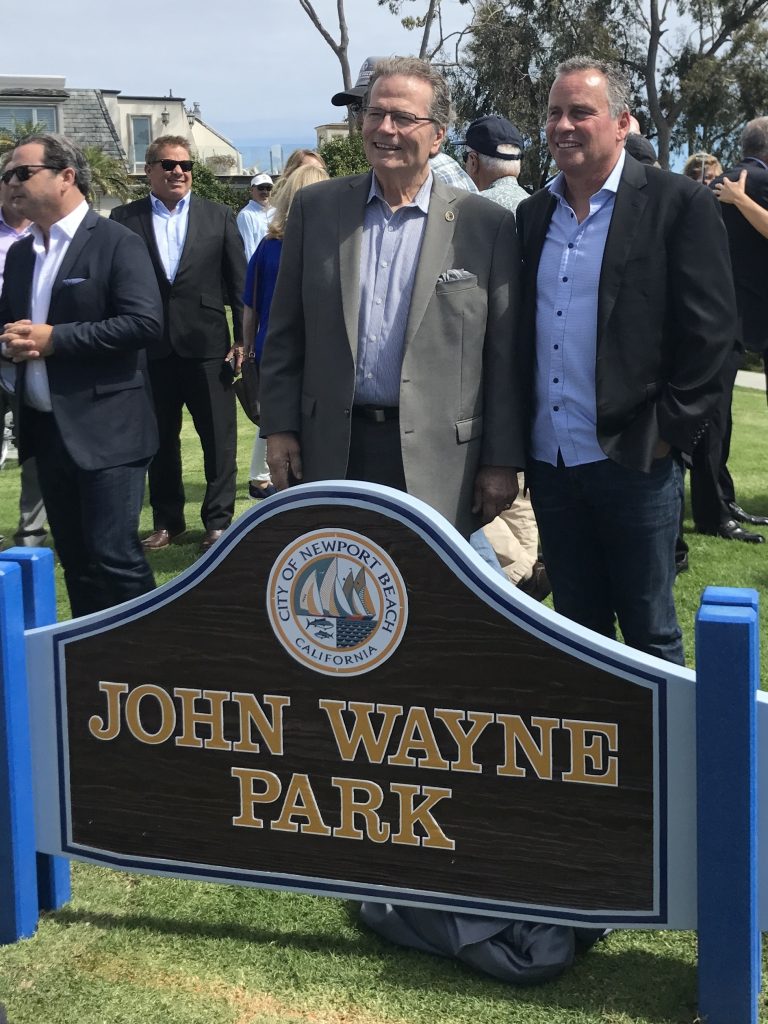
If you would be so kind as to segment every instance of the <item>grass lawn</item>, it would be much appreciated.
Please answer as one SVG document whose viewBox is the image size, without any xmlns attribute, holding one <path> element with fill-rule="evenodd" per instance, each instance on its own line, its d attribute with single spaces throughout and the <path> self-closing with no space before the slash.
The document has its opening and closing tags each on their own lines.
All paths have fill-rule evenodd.
<svg viewBox="0 0 768 1024">
<path fill-rule="evenodd" d="M 456 964 L 390 946 L 357 926 L 348 904 L 328 899 L 138 876 L 77 864 L 73 865 L 73 901 L 60 912 L 46 916 L 34 938 L 0 950 L 0 1002 L 6 1005 L 10 1024 L 377 1024 L 692 1024 L 696 1018 L 695 936 L 687 932 L 615 932 L 581 959 L 561 981 L 536 989 L 516 989 L 485 979 Z M 678 579 L 677 596 L 689 663 L 693 663 L 693 621 L 702 588 L 709 584 L 762 588 L 768 576 L 768 547 L 739 544 L 689 534 L 691 570 Z M 767 413 L 764 394 L 738 390 L 734 405 L 735 427 L 730 464 L 741 505 L 768 515 L 768 452 L 764 443 Z M 194 560 L 202 533 L 199 510 L 203 487 L 198 443 L 188 423 L 183 436 L 189 502 L 185 540 L 151 556 L 159 584 L 171 578 Z M 19 480 L 18 469 L 12 464 L 0 474 L 0 532 L 9 538 L 15 528 Z M 239 455 L 241 472 L 236 514 L 250 505 L 246 487 L 252 428 L 243 419 Z M 62 580 L 58 574 L 59 616 L 69 615 Z M 141 528 L 149 533 L 152 519 L 145 508 Z M 768 1010 L 762 1002 L 760 1021 L 768 1023 Z"/>
</svg>

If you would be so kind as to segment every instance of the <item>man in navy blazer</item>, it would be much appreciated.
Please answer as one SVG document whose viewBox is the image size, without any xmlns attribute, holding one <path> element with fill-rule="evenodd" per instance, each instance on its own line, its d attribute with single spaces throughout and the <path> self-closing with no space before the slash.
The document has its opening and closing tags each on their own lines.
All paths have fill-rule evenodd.
<svg viewBox="0 0 768 1024">
<path fill-rule="evenodd" d="M 615 67 L 581 56 L 560 66 L 550 93 L 546 129 L 550 149 L 561 174 L 546 188 L 518 206 L 517 220 L 524 261 L 523 293 L 528 374 L 533 401 L 527 474 L 556 609 L 577 622 L 612 637 L 616 617 L 628 645 L 680 664 L 685 660 L 673 597 L 675 547 L 683 483 L 675 452 L 691 452 L 717 402 L 721 388 L 720 367 L 733 347 L 736 329 L 735 299 L 724 227 L 711 193 L 687 178 L 636 162 L 623 148 L 629 125 L 628 87 Z"/>
<path fill-rule="evenodd" d="M 150 551 L 165 547 L 186 529 L 180 438 L 183 407 L 189 409 L 203 449 L 206 490 L 200 514 L 205 530 L 201 547 L 205 551 L 231 523 L 236 493 L 236 407 L 232 380 L 242 361 L 242 302 L 246 265 L 242 241 L 232 209 L 192 194 L 192 162 L 188 142 L 181 136 L 161 136 L 147 148 L 145 168 L 151 189 L 150 196 L 112 210 L 111 217 L 140 236 L 148 248 L 163 302 L 165 321 L 162 344 L 150 355 L 150 374 L 160 437 L 159 449 L 149 468 L 149 492 L 155 528 L 143 543 Z M 231 306 L 235 345 L 231 343 L 225 305 Z"/>
<path fill-rule="evenodd" d="M 162 333 L 162 306 L 146 247 L 131 232 L 96 215 L 86 204 L 91 174 L 81 150 L 59 135 L 43 134 L 30 136 L 14 150 L 4 170 L 11 202 L 33 222 L 32 234 L 9 249 L 0 305 L 2 355 L 17 365 L 16 388 L 19 395 L 19 459 L 36 456 L 42 492 L 57 552 L 63 567 L 73 616 L 91 613 L 148 592 L 155 584 L 137 535 L 147 464 L 157 448 L 157 431 L 148 379 L 145 349 L 157 343 Z"/>
</svg>

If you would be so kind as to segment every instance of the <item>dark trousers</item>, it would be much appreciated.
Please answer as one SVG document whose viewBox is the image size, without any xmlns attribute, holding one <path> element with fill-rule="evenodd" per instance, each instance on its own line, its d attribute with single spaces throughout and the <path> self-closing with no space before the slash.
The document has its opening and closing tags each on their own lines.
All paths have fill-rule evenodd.
<svg viewBox="0 0 768 1024">
<path fill-rule="evenodd" d="M 74 463 L 63 442 L 53 415 L 29 411 L 25 420 L 34 439 L 39 482 L 56 550 L 63 568 L 73 618 L 107 608 L 151 591 L 156 584 L 138 537 L 139 517 L 143 500 L 147 460 L 98 470 L 83 470 Z"/>
<path fill-rule="evenodd" d="M 159 448 L 149 467 L 149 493 L 155 529 L 166 529 L 173 533 L 185 529 L 184 509 L 185 505 L 180 439 L 183 407 L 189 410 L 202 447 L 206 488 L 201 510 L 201 519 L 206 530 L 226 529 L 232 521 L 236 490 L 236 410 L 231 371 L 222 359 L 183 359 L 174 354 L 148 363 L 159 433 Z"/>
<path fill-rule="evenodd" d="M 386 485 L 402 491 L 407 491 L 402 458 L 399 418 L 395 417 L 378 423 L 353 413 L 352 419 L 349 455 L 346 478 Z"/>
<path fill-rule="evenodd" d="M 677 620 L 673 594 L 675 575 L 675 544 L 682 498 L 682 475 L 678 463 L 670 456 L 655 461 L 649 474 L 626 468 L 608 459 L 574 467 L 531 461 L 526 472 L 539 531 L 544 561 L 552 587 L 555 609 L 570 619 L 607 636 L 614 637 L 616 617 L 627 645 L 678 664 L 684 663 L 681 633 Z"/>
<path fill-rule="evenodd" d="M 737 369 L 741 362 L 741 353 L 735 350 L 726 361 L 721 371 L 723 382 L 723 392 L 704 432 L 694 448 L 691 458 L 690 482 L 691 492 L 691 509 L 695 526 L 701 532 L 715 534 L 721 524 L 733 518 L 726 503 L 736 501 L 733 481 L 727 467 L 732 429 L 731 403 Z"/>
</svg>

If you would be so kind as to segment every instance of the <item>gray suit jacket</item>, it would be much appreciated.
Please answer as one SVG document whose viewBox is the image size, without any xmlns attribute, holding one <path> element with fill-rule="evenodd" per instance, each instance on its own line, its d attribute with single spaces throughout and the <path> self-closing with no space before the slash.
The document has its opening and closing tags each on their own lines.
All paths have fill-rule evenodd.
<svg viewBox="0 0 768 1024">
<path fill-rule="evenodd" d="M 515 356 L 519 263 L 514 217 L 498 205 L 435 181 L 415 281 L 406 332 L 400 391 L 400 427 L 403 460 L 408 492 L 427 501 L 466 535 L 479 525 L 470 512 L 475 474 L 480 465 L 522 467 L 524 455 L 523 430 Z M 286 431 L 299 433 L 305 481 L 346 477 L 357 351 L 360 257 L 364 214 L 371 174 L 322 182 L 299 191 L 288 221 L 261 368 L 261 424 L 264 435 Z M 472 276 L 439 282 L 441 273 L 458 268 Z"/>
</svg>

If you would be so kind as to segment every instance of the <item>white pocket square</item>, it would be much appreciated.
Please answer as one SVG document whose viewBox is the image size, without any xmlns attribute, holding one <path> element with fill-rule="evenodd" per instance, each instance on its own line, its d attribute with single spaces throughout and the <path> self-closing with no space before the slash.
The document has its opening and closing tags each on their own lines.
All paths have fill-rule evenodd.
<svg viewBox="0 0 768 1024">
<path fill-rule="evenodd" d="M 456 269 L 452 268 L 441 273 L 437 279 L 438 283 L 442 283 L 450 281 L 466 279 L 475 277 L 475 275 L 463 269 Z"/>
<path fill-rule="evenodd" d="M 77 278 L 73 278 L 65 279 L 61 282 L 63 286 L 72 286 L 83 282 L 89 279 L 79 277 Z"/>
</svg>

